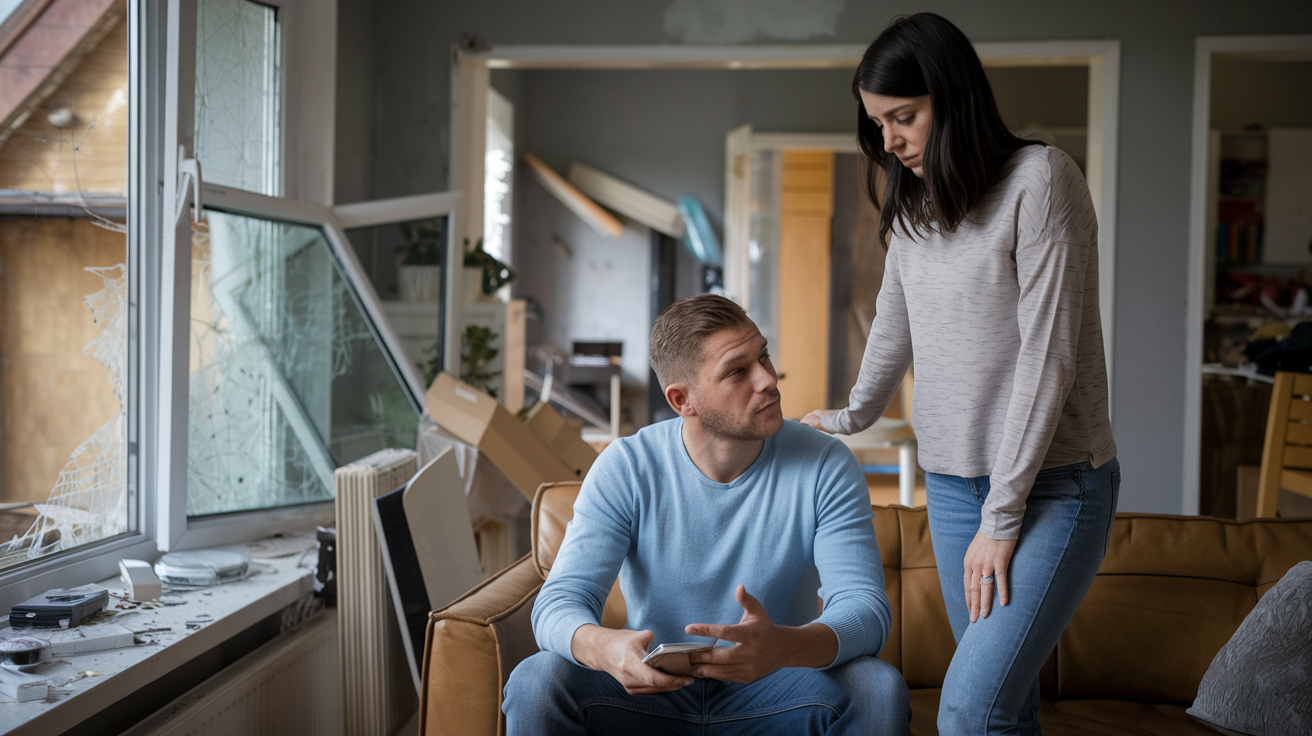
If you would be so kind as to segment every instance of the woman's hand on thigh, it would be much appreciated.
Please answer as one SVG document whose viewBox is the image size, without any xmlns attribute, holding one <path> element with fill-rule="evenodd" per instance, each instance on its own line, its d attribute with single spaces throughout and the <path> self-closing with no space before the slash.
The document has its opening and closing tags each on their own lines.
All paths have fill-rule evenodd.
<svg viewBox="0 0 1312 736">
<path fill-rule="evenodd" d="M 995 588 L 1001 605 L 1006 606 L 1009 601 L 1007 574 L 1010 561 L 1018 540 L 994 540 L 978 531 L 966 552 L 964 563 L 964 586 L 971 624 L 982 618 L 987 618 L 991 611 L 993 595 Z"/>
</svg>

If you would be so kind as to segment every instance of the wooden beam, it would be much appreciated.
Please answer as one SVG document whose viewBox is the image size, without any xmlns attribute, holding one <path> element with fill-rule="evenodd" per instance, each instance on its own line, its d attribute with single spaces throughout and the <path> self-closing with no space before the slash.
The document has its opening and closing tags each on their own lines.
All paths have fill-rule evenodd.
<svg viewBox="0 0 1312 736">
<path fill-rule="evenodd" d="M 572 162 L 567 179 L 582 192 L 614 211 L 650 228 L 676 239 L 682 238 L 685 232 L 685 224 L 675 204 L 594 168 L 578 162 Z"/>
<path fill-rule="evenodd" d="M 533 154 L 526 152 L 522 157 L 538 181 L 563 204 L 601 234 L 614 238 L 620 237 L 624 230 L 623 223 L 573 186 Z"/>
</svg>

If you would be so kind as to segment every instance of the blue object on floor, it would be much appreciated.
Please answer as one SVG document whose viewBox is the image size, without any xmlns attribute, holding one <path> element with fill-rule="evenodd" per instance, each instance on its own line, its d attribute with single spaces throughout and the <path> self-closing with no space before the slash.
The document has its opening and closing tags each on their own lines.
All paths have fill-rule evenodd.
<svg viewBox="0 0 1312 736">
<path fill-rule="evenodd" d="M 719 243 L 700 203 L 693 195 L 683 195 L 677 202 L 677 208 L 685 224 L 684 247 L 700 261 L 718 268 L 722 266 L 722 257 Z"/>
</svg>

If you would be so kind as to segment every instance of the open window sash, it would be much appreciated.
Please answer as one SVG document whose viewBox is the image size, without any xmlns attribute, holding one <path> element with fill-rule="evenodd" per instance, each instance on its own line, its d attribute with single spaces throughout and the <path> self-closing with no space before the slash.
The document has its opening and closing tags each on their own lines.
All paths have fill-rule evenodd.
<svg viewBox="0 0 1312 736">
<path fill-rule="evenodd" d="M 198 375 L 195 343 L 208 315 L 192 315 L 195 269 L 214 265 L 194 262 L 199 233 L 221 221 L 246 223 L 245 233 L 262 233 L 260 264 L 245 265 L 247 276 L 287 281 L 291 261 L 314 251 L 319 275 L 294 274 L 303 287 L 307 278 L 320 278 L 320 286 L 331 283 L 346 297 L 323 303 L 363 325 L 354 338 L 370 343 L 415 419 L 424 407 L 424 378 L 409 359 L 345 233 L 345 228 L 447 217 L 445 264 L 460 264 L 455 218 L 460 196 L 449 192 L 329 208 L 330 193 L 317 190 L 315 182 L 331 181 L 331 140 L 315 150 L 297 130 L 323 100 L 306 96 L 310 48 L 299 39 L 309 37 L 310 13 L 299 15 L 301 0 L 276 0 L 264 4 L 277 10 L 277 61 L 283 71 L 279 136 L 297 135 L 299 161 L 289 149 L 282 160 L 280 197 L 204 181 L 206 152 L 196 155 L 197 0 L 168 0 L 162 192 L 158 348 L 155 352 L 158 389 L 148 493 L 153 494 L 155 536 L 159 550 L 194 548 L 256 538 L 310 523 L 324 523 L 332 518 L 332 471 L 363 450 L 347 447 L 333 436 L 340 423 L 324 406 L 324 392 L 332 389 L 314 371 L 333 367 L 312 365 L 298 375 L 278 337 L 309 323 L 288 318 L 286 304 L 243 304 L 251 279 L 224 282 L 204 295 L 221 320 L 209 324 L 220 338 L 242 333 L 242 367 L 260 378 L 248 391 L 251 402 L 262 401 L 268 427 L 251 432 L 248 445 L 271 456 L 253 464 L 258 481 L 283 472 L 269 484 L 280 493 L 295 485 L 273 508 L 201 508 L 188 495 L 199 476 L 213 483 L 244 484 L 249 477 L 232 472 L 234 461 L 213 460 L 198 474 L 191 441 Z M 445 269 L 439 365 L 450 370 L 458 359 L 458 348 L 447 344 L 457 332 L 459 267 Z M 288 233 L 304 239 L 303 247 L 287 244 Z M 232 228 L 226 233 L 209 232 L 208 237 L 232 237 Z M 308 362 L 322 361 L 326 354 L 322 348 Z M 259 473 L 283 465 L 293 470 Z"/>
</svg>

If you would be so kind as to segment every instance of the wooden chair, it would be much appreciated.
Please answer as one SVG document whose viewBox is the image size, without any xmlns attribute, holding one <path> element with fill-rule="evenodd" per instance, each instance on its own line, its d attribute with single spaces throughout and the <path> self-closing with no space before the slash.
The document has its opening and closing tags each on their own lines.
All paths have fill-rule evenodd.
<svg viewBox="0 0 1312 736">
<path fill-rule="evenodd" d="M 1277 372 L 1268 418 L 1260 472 L 1256 517 L 1275 517 L 1280 489 L 1312 497 L 1312 375 L 1299 373 Z"/>
</svg>

